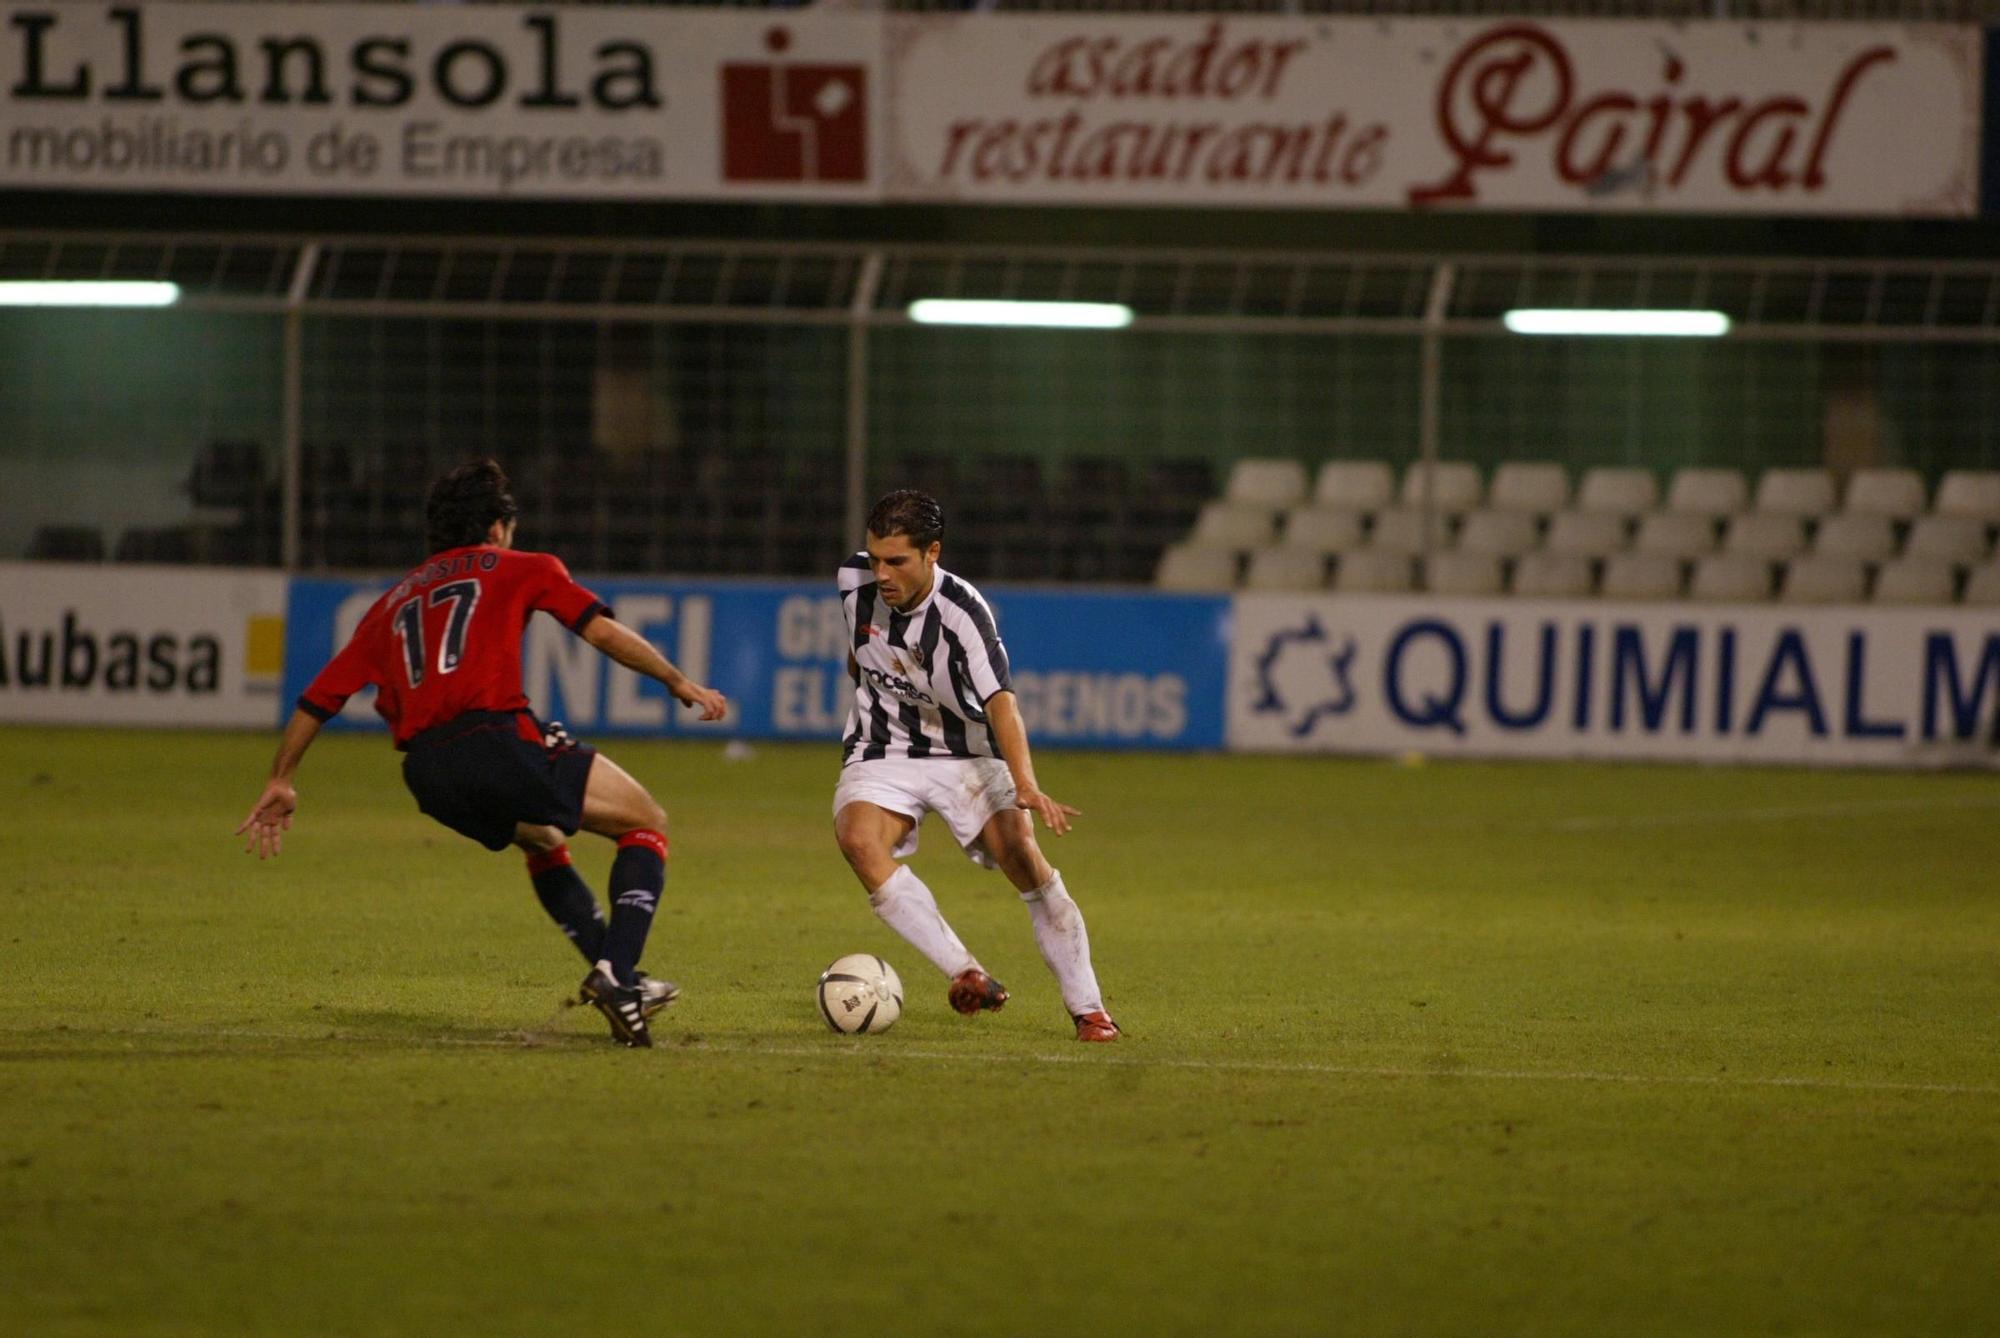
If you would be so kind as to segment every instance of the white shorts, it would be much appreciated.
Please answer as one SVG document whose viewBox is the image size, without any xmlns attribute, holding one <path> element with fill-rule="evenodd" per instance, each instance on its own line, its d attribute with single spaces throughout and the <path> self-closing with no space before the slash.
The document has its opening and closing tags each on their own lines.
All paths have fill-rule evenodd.
<svg viewBox="0 0 2000 1338">
<path fill-rule="evenodd" d="M 1017 793 L 1006 762 L 992 758 L 888 758 L 851 763 L 844 768 L 834 796 L 834 815 L 853 802 L 865 802 L 911 818 L 915 824 L 891 854 L 902 859 L 916 852 L 921 818 L 930 811 L 940 815 L 967 856 L 987 868 L 998 867 L 978 843 L 985 825 L 996 814 L 1014 808 Z"/>
</svg>

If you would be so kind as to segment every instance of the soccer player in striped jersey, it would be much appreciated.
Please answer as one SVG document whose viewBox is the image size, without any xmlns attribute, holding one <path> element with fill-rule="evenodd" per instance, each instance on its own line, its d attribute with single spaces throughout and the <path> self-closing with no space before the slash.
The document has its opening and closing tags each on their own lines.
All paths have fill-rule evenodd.
<svg viewBox="0 0 2000 1338">
<path fill-rule="evenodd" d="M 462 466 L 435 482 L 425 504 L 430 555 L 369 608 L 347 645 L 319 672 L 295 705 L 263 792 L 237 831 L 260 858 L 278 855 L 298 801 L 293 777 L 321 726 L 366 686 L 377 687 L 376 705 L 404 756 L 402 777 L 423 813 L 494 851 L 515 845 L 526 851 L 529 877 L 546 911 L 591 964 L 580 994 L 606 1017 L 614 1040 L 626 1046 L 650 1046 L 648 1019 L 678 996 L 677 987 L 636 970 L 664 887 L 667 848 L 664 811 L 639 782 L 603 755 L 534 719 L 522 689 L 522 634 L 536 611 L 549 614 L 610 659 L 663 684 L 674 697 L 712 721 L 726 713 L 722 694 L 692 681 L 570 575 L 559 558 L 513 549 L 517 509 L 501 467 L 489 460 Z M 615 841 L 609 923 L 571 862 L 564 838 L 581 828 Z"/>
<path fill-rule="evenodd" d="M 1081 1041 L 1115 1041 L 1121 1032 L 1103 1006 L 1082 914 L 1037 844 L 1032 814 L 1060 837 L 1079 811 L 1048 797 L 1037 784 L 1019 704 L 1010 688 L 1008 659 L 987 603 L 971 585 L 938 565 L 945 523 L 939 503 L 922 492 L 901 489 L 880 499 L 867 521 L 866 547 L 838 571 L 855 689 L 834 805 L 837 842 L 879 917 L 949 977 L 948 1001 L 962 1015 L 999 1009 L 1010 997 L 969 952 L 940 912 L 932 893 L 902 859 L 916 851 L 918 824 L 928 811 L 939 814 L 970 859 L 1005 872 L 1027 907 L 1036 939 Z"/>
</svg>

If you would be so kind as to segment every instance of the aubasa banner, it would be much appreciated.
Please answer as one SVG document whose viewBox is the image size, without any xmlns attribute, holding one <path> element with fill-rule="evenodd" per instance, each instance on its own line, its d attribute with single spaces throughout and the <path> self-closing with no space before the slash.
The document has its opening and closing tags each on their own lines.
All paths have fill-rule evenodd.
<svg viewBox="0 0 2000 1338">
<path fill-rule="evenodd" d="M 1971 215 L 1978 202 L 1985 41 L 1973 25 L 1663 23 L 1619 20 L 1377 20 L 1208 15 L 917 15 L 598 6 L 129 3 L 0 4 L 0 184 L 85 189 L 312 194 L 519 196 L 646 199 L 787 198 L 881 202 Z"/>
<path fill-rule="evenodd" d="M 1985 609 L 1803 608 L 1265 595 L 1237 598 L 1227 714 L 1229 746 L 1239 750 L 1717 761 L 1915 767 L 2000 765 L 1993 732 L 2000 715 L 2000 618 Z"/>
</svg>

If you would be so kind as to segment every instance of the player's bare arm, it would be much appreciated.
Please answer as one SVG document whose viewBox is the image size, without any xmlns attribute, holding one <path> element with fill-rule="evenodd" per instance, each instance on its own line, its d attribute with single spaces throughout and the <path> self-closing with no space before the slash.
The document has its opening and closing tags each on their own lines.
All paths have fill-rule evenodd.
<svg viewBox="0 0 2000 1338">
<path fill-rule="evenodd" d="M 588 643 L 619 664 L 662 683 L 674 697 L 684 705 L 699 708 L 702 721 L 720 720 L 727 711 L 725 694 L 695 682 L 671 662 L 646 638 L 607 614 L 592 619 L 581 634 Z"/>
<path fill-rule="evenodd" d="M 321 721 L 306 711 L 295 709 L 283 733 L 266 786 L 248 815 L 235 831 L 238 836 L 249 832 L 245 853 L 256 853 L 261 860 L 281 853 L 283 832 L 289 829 L 298 801 L 293 779 L 305 753 L 321 729 Z"/>
<path fill-rule="evenodd" d="M 1081 816 L 1080 810 L 1061 803 L 1041 791 L 1036 781 L 1025 727 L 1015 693 L 1002 690 L 987 701 L 986 709 L 995 745 L 1008 766 L 1017 792 L 1016 807 L 1040 816 L 1044 825 L 1058 837 L 1070 831 L 1072 817 Z"/>
</svg>

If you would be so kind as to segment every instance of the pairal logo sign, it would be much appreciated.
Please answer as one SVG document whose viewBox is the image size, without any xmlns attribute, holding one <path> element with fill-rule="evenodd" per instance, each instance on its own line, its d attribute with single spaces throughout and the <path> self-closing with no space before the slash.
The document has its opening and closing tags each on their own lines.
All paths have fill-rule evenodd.
<svg viewBox="0 0 2000 1338">
<path fill-rule="evenodd" d="M 784 58 L 793 43 L 789 28 L 774 25 L 763 37 L 770 60 L 724 63 L 721 72 L 723 179 L 728 182 L 809 183 L 859 183 L 867 181 L 868 80 L 866 67 L 858 63 L 792 61 Z"/>
</svg>

